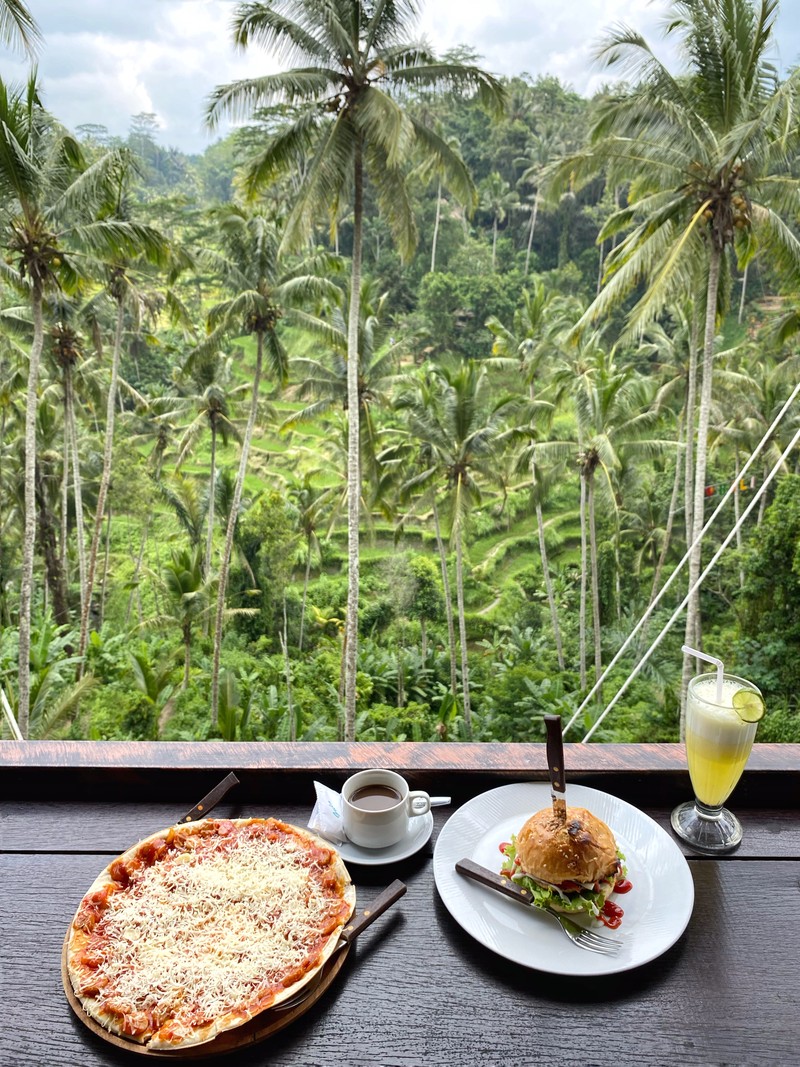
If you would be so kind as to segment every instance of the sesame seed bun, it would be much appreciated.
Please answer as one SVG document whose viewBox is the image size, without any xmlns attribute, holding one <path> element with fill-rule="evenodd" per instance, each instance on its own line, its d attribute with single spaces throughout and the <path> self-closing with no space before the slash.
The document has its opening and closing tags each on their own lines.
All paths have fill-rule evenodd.
<svg viewBox="0 0 800 1067">
<path fill-rule="evenodd" d="M 585 883 L 597 882 L 616 871 L 618 858 L 616 842 L 608 826 L 586 809 L 568 807 L 566 821 L 562 822 L 551 808 L 543 809 L 530 817 L 517 835 L 517 856 L 520 861 L 520 872 L 556 885 L 569 880 Z"/>
</svg>

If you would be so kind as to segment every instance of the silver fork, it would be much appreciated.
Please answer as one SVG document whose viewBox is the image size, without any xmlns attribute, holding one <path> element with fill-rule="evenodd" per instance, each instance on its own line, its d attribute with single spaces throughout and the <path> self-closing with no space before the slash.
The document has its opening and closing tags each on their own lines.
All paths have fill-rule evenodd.
<svg viewBox="0 0 800 1067">
<path fill-rule="evenodd" d="M 530 905 L 551 916 L 557 921 L 568 938 L 579 947 L 605 955 L 616 956 L 622 948 L 622 942 L 586 928 L 568 918 L 567 916 L 550 908 Z"/>
<path fill-rule="evenodd" d="M 463 875 L 503 894 L 527 906 L 550 916 L 556 920 L 565 934 L 574 944 L 583 949 L 610 956 L 617 955 L 623 946 L 622 942 L 583 927 L 563 914 L 551 908 L 536 905 L 527 890 L 519 886 L 511 879 L 498 874 L 476 863 L 466 857 L 455 864 L 456 870 Z"/>
</svg>

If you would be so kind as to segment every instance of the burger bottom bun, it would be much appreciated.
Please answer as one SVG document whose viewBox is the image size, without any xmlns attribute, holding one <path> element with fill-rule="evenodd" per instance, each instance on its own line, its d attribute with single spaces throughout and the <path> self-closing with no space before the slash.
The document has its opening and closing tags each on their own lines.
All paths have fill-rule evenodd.
<svg viewBox="0 0 800 1067">
<path fill-rule="evenodd" d="M 568 880 L 587 883 L 600 881 L 617 869 L 617 846 L 612 833 L 605 823 L 584 808 L 567 807 L 565 821 L 560 820 L 551 807 L 544 809 L 529 817 L 517 836 L 517 852 L 521 871 L 531 876 L 557 885 Z"/>
</svg>

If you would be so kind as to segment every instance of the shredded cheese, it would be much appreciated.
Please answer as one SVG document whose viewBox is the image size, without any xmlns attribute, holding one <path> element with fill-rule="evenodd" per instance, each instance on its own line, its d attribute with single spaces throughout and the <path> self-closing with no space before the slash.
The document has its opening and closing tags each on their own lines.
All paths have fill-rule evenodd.
<svg viewBox="0 0 800 1067">
<path fill-rule="evenodd" d="M 309 858 L 301 843 L 290 837 L 274 839 L 246 826 L 232 836 L 189 836 L 158 862 L 133 871 L 129 885 L 112 892 L 88 943 L 103 961 L 91 972 L 97 1006 L 128 1018 L 145 1018 L 155 1030 L 168 1022 L 175 1034 L 186 1033 L 231 1012 L 247 1015 L 249 1009 L 314 965 L 316 956 L 342 918 L 342 899 L 326 872 Z"/>
</svg>

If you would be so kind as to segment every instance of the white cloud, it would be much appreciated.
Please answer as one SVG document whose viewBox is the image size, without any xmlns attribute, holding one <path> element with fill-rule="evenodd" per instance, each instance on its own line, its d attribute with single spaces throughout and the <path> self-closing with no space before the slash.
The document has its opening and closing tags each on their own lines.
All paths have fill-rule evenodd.
<svg viewBox="0 0 800 1067">
<path fill-rule="evenodd" d="M 164 143 L 189 151 L 200 151 L 216 137 L 203 128 L 204 104 L 215 86 L 275 69 L 274 61 L 258 46 L 241 52 L 234 49 L 229 28 L 236 0 L 62 0 L 30 0 L 30 6 L 44 33 L 45 44 L 38 66 L 47 105 L 70 129 L 84 123 L 101 123 L 116 135 L 126 135 L 132 115 L 145 111 L 157 114 Z M 496 74 L 551 74 L 580 93 L 592 93 L 607 77 L 592 64 L 592 50 L 602 32 L 620 19 L 642 31 L 653 44 L 660 38 L 659 23 L 669 0 L 569 0 L 494 0 L 426 0 L 419 28 L 438 53 L 465 44 L 482 56 L 481 64 Z M 800 47 L 800 4 L 784 1 L 777 24 L 783 64 L 797 63 Z M 8 57 L 3 63 L 3 77 L 15 80 L 25 75 L 23 64 Z"/>
</svg>

